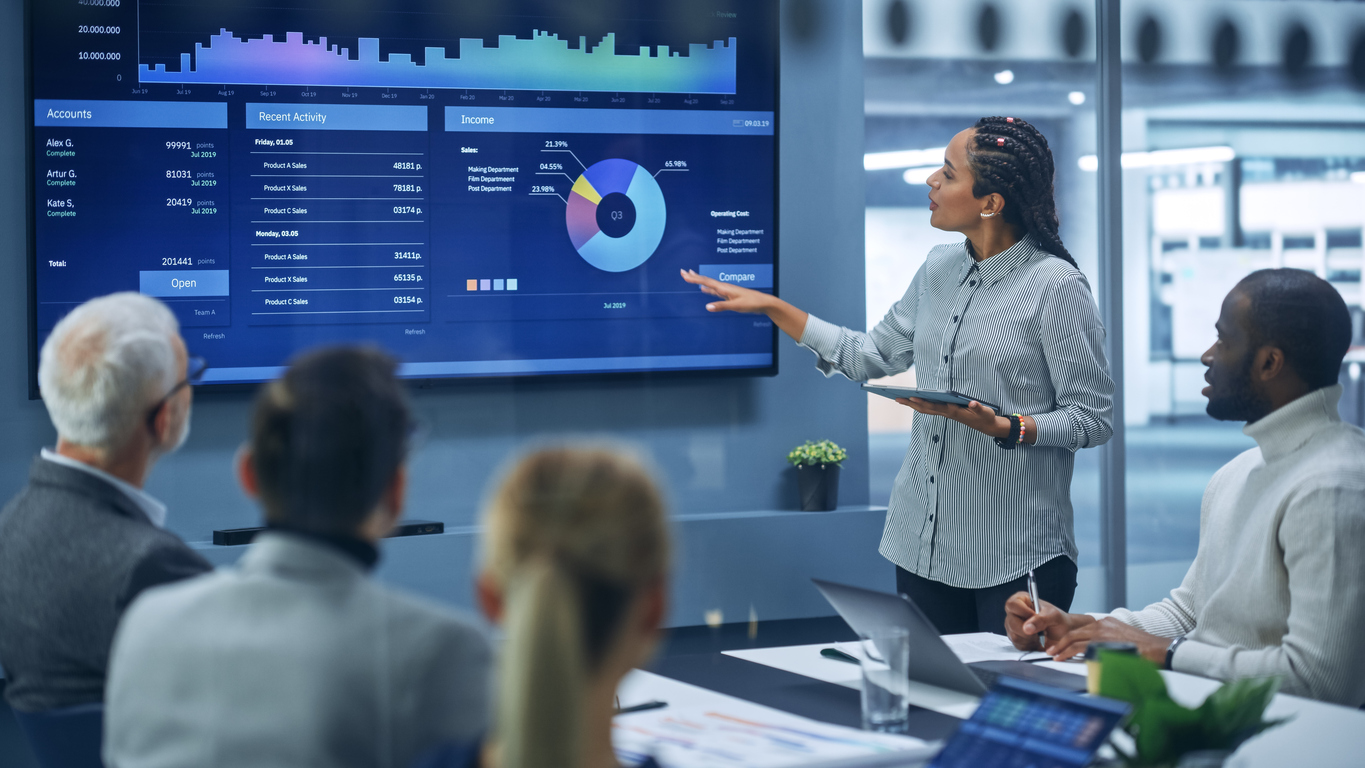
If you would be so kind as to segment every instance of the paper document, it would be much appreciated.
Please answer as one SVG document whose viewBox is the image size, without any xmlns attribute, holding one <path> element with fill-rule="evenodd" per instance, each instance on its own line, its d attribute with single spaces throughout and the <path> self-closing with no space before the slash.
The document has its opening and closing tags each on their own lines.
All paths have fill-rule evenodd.
<svg viewBox="0 0 1365 768">
<path fill-rule="evenodd" d="M 756 768 L 779 768 L 847 758 L 899 753 L 922 749 L 927 743 L 911 737 L 876 733 L 823 723 L 763 707 L 741 706 L 670 708 L 617 717 L 613 725 L 613 744 L 618 757 L 624 764 L 635 764 L 651 756 L 665 768 L 703 768 L 741 766 Z"/>
<path fill-rule="evenodd" d="M 1022 652 L 1015 648 L 1007 636 L 986 632 L 971 633 L 942 635 L 942 638 L 962 661 L 967 664 L 984 661 L 1009 660 L 1021 660 L 1026 661 L 1049 658 L 1046 654 L 1039 652 Z"/>
</svg>

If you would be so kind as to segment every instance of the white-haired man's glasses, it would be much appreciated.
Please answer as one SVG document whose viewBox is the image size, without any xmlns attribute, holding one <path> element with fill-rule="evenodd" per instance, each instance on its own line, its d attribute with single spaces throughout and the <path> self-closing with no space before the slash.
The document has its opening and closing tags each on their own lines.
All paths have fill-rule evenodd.
<svg viewBox="0 0 1365 768">
<path fill-rule="evenodd" d="M 155 421 L 158 414 L 170 399 L 184 387 L 199 383 L 202 379 L 209 366 L 205 358 L 198 356 L 191 356 L 187 361 L 187 368 L 186 377 L 169 390 L 148 412 L 146 421 L 148 429 L 155 435 Z"/>
</svg>

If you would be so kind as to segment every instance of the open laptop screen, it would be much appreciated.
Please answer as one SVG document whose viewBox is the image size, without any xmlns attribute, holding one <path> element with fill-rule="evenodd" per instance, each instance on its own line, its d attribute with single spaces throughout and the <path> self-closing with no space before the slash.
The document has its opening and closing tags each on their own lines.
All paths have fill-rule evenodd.
<svg viewBox="0 0 1365 768">
<path fill-rule="evenodd" d="M 1028 766 L 1032 768 L 1079 768 L 1088 764 L 1101 744 L 1128 711 L 1128 704 L 1108 699 L 1085 696 L 1020 680 L 1002 677 L 981 702 L 973 716 L 962 724 L 931 764 L 929 768 L 972 768 L 978 766 Z"/>
</svg>

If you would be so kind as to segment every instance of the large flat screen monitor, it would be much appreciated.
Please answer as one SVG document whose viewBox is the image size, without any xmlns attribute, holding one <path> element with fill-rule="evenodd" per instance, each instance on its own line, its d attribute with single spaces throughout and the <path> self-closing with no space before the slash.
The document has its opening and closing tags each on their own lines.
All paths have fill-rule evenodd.
<svg viewBox="0 0 1365 768">
<path fill-rule="evenodd" d="M 210 361 L 206 383 L 249 383 L 272 378 L 299 349 L 335 342 L 373 342 L 394 353 L 410 379 L 679 371 L 775 373 L 775 331 L 764 317 L 707 314 L 703 295 L 678 277 L 685 267 L 770 292 L 777 288 L 777 0 L 711 3 L 659 0 L 568 1 L 528 0 L 29 0 L 29 52 L 32 115 L 30 348 L 35 353 L 60 317 L 86 298 L 133 289 L 166 301 L 180 320 L 190 351 Z"/>
</svg>

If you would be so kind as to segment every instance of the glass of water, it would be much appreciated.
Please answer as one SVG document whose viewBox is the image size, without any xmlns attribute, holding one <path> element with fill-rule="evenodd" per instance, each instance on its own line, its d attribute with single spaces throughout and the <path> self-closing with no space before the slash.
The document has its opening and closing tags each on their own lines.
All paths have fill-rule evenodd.
<svg viewBox="0 0 1365 768">
<path fill-rule="evenodd" d="M 909 635 L 906 629 L 899 627 L 888 627 L 875 630 L 861 636 L 862 704 L 863 729 L 872 731 L 896 733 L 904 733 L 908 723 L 908 689 Z"/>
</svg>

